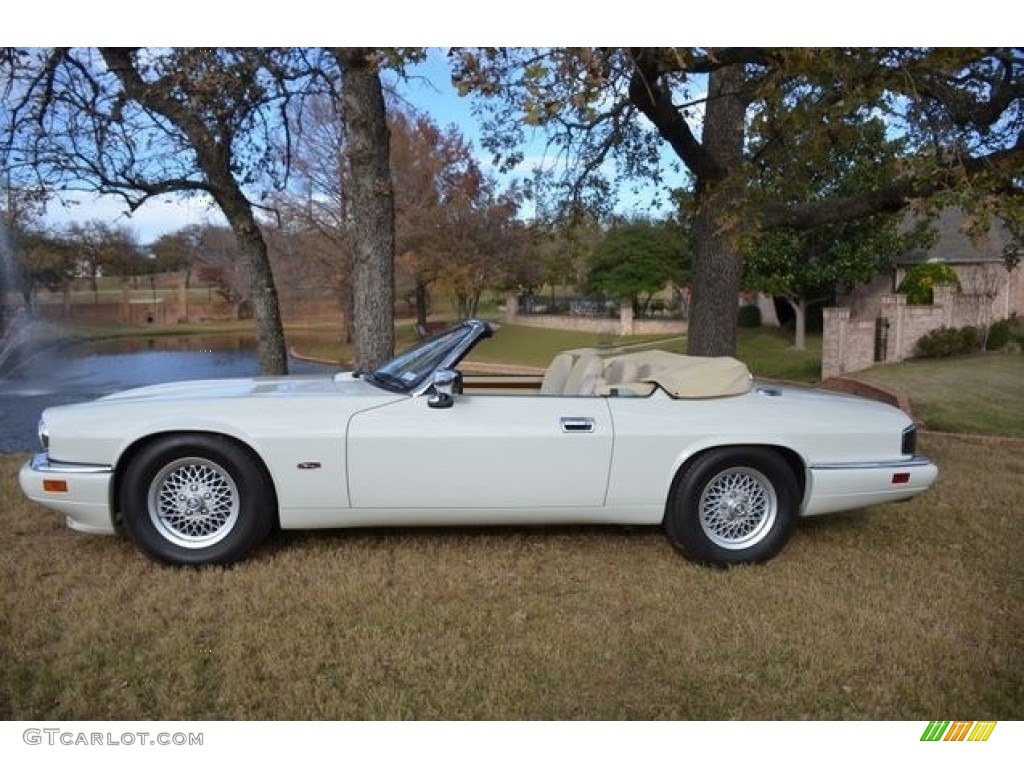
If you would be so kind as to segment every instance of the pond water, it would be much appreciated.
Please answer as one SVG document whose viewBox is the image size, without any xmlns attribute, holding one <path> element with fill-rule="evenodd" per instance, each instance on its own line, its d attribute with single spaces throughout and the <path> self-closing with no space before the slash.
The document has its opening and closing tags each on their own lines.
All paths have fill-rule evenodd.
<svg viewBox="0 0 1024 768">
<path fill-rule="evenodd" d="M 70 343 L 34 348 L 30 345 L 16 351 L 5 361 L 3 375 L 0 379 L 0 453 L 36 451 L 38 444 L 36 433 L 39 416 L 45 407 L 85 401 L 124 389 L 161 383 L 194 379 L 246 377 L 258 375 L 258 364 L 254 339 L 239 335 L 213 335 L 209 336 L 164 336 Z M 336 367 L 290 359 L 288 372 L 299 375 L 336 372 Z"/>
</svg>

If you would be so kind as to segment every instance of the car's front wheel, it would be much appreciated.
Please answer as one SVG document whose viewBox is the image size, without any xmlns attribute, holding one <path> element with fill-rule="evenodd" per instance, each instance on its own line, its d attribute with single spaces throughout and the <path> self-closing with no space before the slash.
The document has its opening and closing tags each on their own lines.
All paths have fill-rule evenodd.
<svg viewBox="0 0 1024 768">
<path fill-rule="evenodd" d="M 119 508 L 126 531 L 135 544 L 152 559 L 169 564 L 229 564 L 245 556 L 267 536 L 274 522 L 274 494 L 270 481 L 259 463 L 243 448 L 227 438 L 210 434 L 169 435 L 146 445 L 130 460 L 120 485 Z"/>
<path fill-rule="evenodd" d="M 700 455 L 677 476 L 667 506 L 664 525 L 671 542 L 688 557 L 696 561 L 721 566 L 763 562 L 776 556 L 789 540 L 795 523 L 799 504 L 799 488 L 792 471 L 786 461 L 775 451 L 754 446 L 719 449 Z"/>
</svg>

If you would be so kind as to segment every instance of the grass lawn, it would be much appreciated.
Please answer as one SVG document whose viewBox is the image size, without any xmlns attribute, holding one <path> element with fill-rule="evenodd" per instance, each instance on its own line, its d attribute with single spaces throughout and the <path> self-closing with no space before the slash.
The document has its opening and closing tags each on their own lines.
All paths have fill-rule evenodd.
<svg viewBox="0 0 1024 768">
<path fill-rule="evenodd" d="M 930 430 L 1024 437 L 1024 355 L 990 354 L 938 360 L 920 360 L 891 365 L 882 365 L 854 374 L 854 377 L 878 383 L 903 392 L 909 396 L 913 412 Z"/>
<path fill-rule="evenodd" d="M 768 328 L 753 329 L 739 329 L 737 357 L 746 363 L 754 375 L 765 378 L 810 383 L 815 383 L 821 380 L 821 335 L 808 334 L 806 341 L 807 350 L 801 351 L 793 348 L 793 335 L 791 331 Z"/>
<path fill-rule="evenodd" d="M 15 486 L 20 457 L 0 457 L 0 564 L 4 581 L 0 622 L 0 717 L 7 719 L 533 719 L 932 719 L 940 715 L 999 720 L 1024 718 L 1024 560 L 1019 508 L 1024 446 L 988 447 L 955 438 L 925 435 L 922 447 L 942 468 L 937 488 L 912 502 L 804 521 L 782 557 L 765 566 L 719 571 L 683 561 L 657 529 L 592 528 L 286 533 L 234 568 L 175 569 L 153 565 L 121 538 L 88 536 L 68 531 L 56 514 L 28 504 Z"/>
<path fill-rule="evenodd" d="M 689 564 L 652 528 L 462 529 L 285 533 L 234 568 L 172 569 L 151 564 L 124 539 L 73 534 L 56 514 L 30 504 L 17 489 L 16 471 L 24 457 L 0 456 L 0 561 L 5 585 L 0 619 L 0 716 L 6 719 L 933 719 L 937 712 L 993 720 L 1024 718 L 1024 560 L 1024 529 L 1018 518 L 1024 447 L 925 434 L 920 448 L 942 468 L 936 489 L 911 502 L 803 521 L 783 556 L 766 566 L 717 571 Z M 858 375 L 909 392 L 916 414 L 934 429 L 1023 435 L 1024 356 L 991 356 L 881 366 Z M 560 349 L 625 343 L 613 337 L 506 326 L 473 355 L 475 360 L 542 366 Z M 820 337 L 809 339 L 811 351 L 795 353 L 785 332 L 741 330 L 739 354 L 759 377 L 816 381 L 820 370 Z M 301 327 L 302 343 L 337 350 L 331 328 Z M 681 353 L 680 339 L 633 338 Z M 198 323 L 195 332 L 249 330 L 248 324 L 222 328 Z M 412 343 L 411 328 L 400 328 L 400 344 Z"/>
<path fill-rule="evenodd" d="M 493 338 L 481 343 L 469 358 L 480 362 L 513 363 L 545 367 L 559 351 L 584 346 L 604 347 L 640 344 L 681 354 L 686 353 L 686 339 L 678 335 L 664 336 L 638 336 L 622 337 L 585 333 L 504 325 Z M 759 329 L 739 329 L 737 356 L 746 363 L 755 376 L 812 383 L 820 380 L 821 362 L 821 336 L 808 336 L 808 351 L 798 351 L 792 348 L 792 334 L 776 329 L 763 328 Z"/>
<path fill-rule="evenodd" d="M 544 368 L 559 351 L 580 347 L 608 347 L 641 344 L 678 353 L 686 353 L 686 338 L 676 335 L 618 337 L 613 335 L 539 328 L 503 324 L 494 337 L 481 343 L 467 359 L 478 362 L 499 363 Z M 791 333 L 775 329 L 739 329 L 738 355 L 758 377 L 814 383 L 820 379 L 821 355 L 821 336 L 808 335 L 808 351 L 793 350 Z M 50 328 L 60 334 L 92 338 L 146 335 L 169 335 L 253 332 L 252 320 L 139 327 L 114 324 L 77 322 Z M 340 329 L 333 323 L 293 323 L 286 326 L 289 348 L 301 356 L 349 364 L 354 354 L 352 346 L 342 344 L 339 339 Z M 401 350 L 418 341 L 411 320 L 396 324 L 396 349 Z"/>
<path fill-rule="evenodd" d="M 467 359 L 476 362 L 499 363 L 543 368 L 547 366 L 555 355 L 563 350 L 581 347 L 605 347 L 662 342 L 676 338 L 676 351 L 681 351 L 682 345 L 678 336 L 636 336 L 622 337 L 595 333 L 532 328 L 513 325 L 501 325 L 499 331 L 491 338 L 480 343 Z M 353 354 L 352 345 L 343 345 L 336 340 L 324 337 L 318 341 L 301 340 L 293 346 L 297 354 L 335 361 L 350 361 Z M 412 322 L 396 324 L 396 349 L 400 350 L 413 344 L 417 339 Z"/>
<path fill-rule="evenodd" d="M 560 351 L 582 347 L 593 347 L 602 348 L 657 343 L 667 346 L 683 347 L 678 335 L 646 336 L 628 336 L 624 337 L 587 332 L 534 328 L 524 326 L 503 324 L 492 338 L 482 341 L 473 351 L 468 359 L 476 362 L 509 363 L 545 368 Z"/>
<path fill-rule="evenodd" d="M 569 349 L 584 347 L 605 348 L 641 344 L 678 353 L 686 353 L 686 339 L 678 335 L 651 336 L 647 335 L 619 337 L 607 334 L 538 328 L 503 324 L 493 338 L 481 342 L 467 359 L 475 362 L 511 364 L 542 368 L 546 367 L 557 353 Z M 738 355 L 760 377 L 798 381 L 811 383 L 820 380 L 821 356 L 821 336 L 808 336 L 808 351 L 794 351 L 790 332 L 764 328 L 751 330 L 740 329 Z M 301 341 L 293 347 L 300 354 L 334 361 L 351 359 L 352 349 L 326 337 L 320 342 Z M 416 340 L 410 324 L 398 325 L 398 347 L 408 346 Z"/>
<path fill-rule="evenodd" d="M 47 328 L 52 332 L 67 336 L 89 338 L 106 338 L 144 336 L 203 335 L 222 333 L 246 333 L 251 335 L 255 334 L 253 319 L 224 321 L 142 325 L 81 321 L 63 321 L 59 323 L 48 323 Z M 285 327 L 286 335 L 290 332 L 329 334 L 335 336 L 339 333 L 337 324 L 329 322 L 288 323 Z"/>
</svg>

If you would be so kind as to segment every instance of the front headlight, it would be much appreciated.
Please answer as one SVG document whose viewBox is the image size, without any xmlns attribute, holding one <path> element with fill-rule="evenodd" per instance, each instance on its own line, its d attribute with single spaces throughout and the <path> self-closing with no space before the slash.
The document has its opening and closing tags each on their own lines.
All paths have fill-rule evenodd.
<svg viewBox="0 0 1024 768">
<path fill-rule="evenodd" d="M 44 419 L 40 418 L 38 426 L 38 437 L 41 445 L 44 450 L 48 450 L 50 441 L 49 437 L 49 433 Z"/>
</svg>

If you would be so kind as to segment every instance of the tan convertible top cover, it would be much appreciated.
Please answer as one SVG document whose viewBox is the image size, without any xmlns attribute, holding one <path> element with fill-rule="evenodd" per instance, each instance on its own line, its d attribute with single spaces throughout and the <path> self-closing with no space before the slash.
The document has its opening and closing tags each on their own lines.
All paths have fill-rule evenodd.
<svg viewBox="0 0 1024 768">
<path fill-rule="evenodd" d="M 718 357 L 712 358 L 687 356 L 656 350 L 621 355 L 613 358 L 634 363 L 638 369 L 637 381 L 656 383 L 674 397 L 685 398 L 706 398 L 745 394 L 752 388 L 752 377 L 746 365 L 732 357 Z"/>
</svg>

